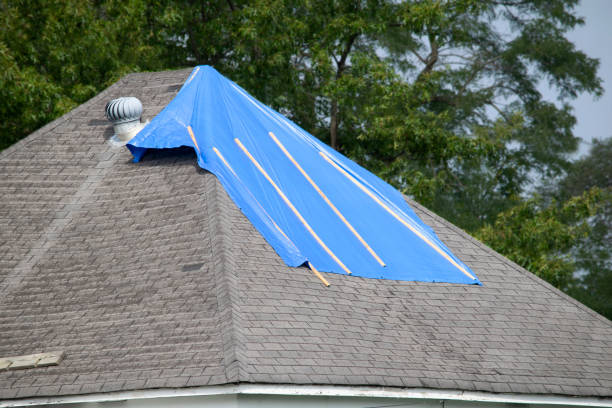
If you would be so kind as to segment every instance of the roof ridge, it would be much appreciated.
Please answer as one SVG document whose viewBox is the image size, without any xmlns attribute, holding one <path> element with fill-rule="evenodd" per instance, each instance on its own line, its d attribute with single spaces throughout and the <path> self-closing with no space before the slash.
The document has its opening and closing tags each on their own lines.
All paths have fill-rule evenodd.
<svg viewBox="0 0 612 408">
<path fill-rule="evenodd" d="M 469 240 L 477 246 L 501 261 L 524 275 L 534 282 L 546 288 L 589 314 L 593 317 L 603 322 L 612 327 L 612 322 L 605 317 L 596 312 L 565 293 L 531 272 L 496 251 L 480 241 L 459 227 L 414 200 L 403 196 L 409 204 L 416 207 L 430 216 Z"/>
<path fill-rule="evenodd" d="M 189 67 L 185 67 L 167 70 L 153 71 L 142 71 L 132 72 L 125 75 L 120 79 L 131 79 L 132 77 L 147 76 L 157 74 L 165 74 L 172 75 L 177 73 L 181 71 L 187 71 L 191 72 L 194 68 L 194 66 Z M 186 81 L 181 81 L 182 84 Z"/>
<path fill-rule="evenodd" d="M 214 270 L 217 305 L 223 344 L 223 358 L 227 382 L 238 382 L 246 379 L 242 377 L 246 372 L 242 358 L 245 354 L 240 351 L 245 343 L 240 331 L 240 314 L 237 290 L 237 282 L 236 267 L 233 255 L 233 239 L 229 236 L 232 230 L 228 225 L 228 205 L 222 201 L 228 200 L 224 190 L 215 176 L 210 173 L 207 179 L 206 197 L 209 227 L 209 236 L 214 262 Z M 209 173 L 205 170 L 198 169 L 202 173 Z"/>
</svg>

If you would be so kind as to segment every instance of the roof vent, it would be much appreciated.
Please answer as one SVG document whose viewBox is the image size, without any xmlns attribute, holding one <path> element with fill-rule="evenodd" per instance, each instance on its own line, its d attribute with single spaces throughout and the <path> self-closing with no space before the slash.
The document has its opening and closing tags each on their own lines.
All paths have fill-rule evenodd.
<svg viewBox="0 0 612 408">
<path fill-rule="evenodd" d="M 113 124 L 115 135 L 110 139 L 111 144 L 120 146 L 124 145 L 138 133 L 146 124 L 141 123 L 140 119 L 142 114 L 143 107 L 141 101 L 135 97 L 122 97 L 109 101 L 105 108 L 105 115 Z"/>
</svg>

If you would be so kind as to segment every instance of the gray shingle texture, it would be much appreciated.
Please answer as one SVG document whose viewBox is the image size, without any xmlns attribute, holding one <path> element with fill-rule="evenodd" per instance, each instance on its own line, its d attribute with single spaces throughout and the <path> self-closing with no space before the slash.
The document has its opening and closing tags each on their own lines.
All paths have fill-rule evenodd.
<svg viewBox="0 0 612 408">
<path fill-rule="evenodd" d="M 306 268 L 288 268 L 232 202 L 214 176 L 197 167 L 193 151 L 185 148 L 150 152 L 141 163 L 133 164 L 126 148 L 112 148 L 105 142 L 112 134 L 112 126 L 102 117 L 106 101 L 121 96 L 135 96 L 143 100 L 145 120 L 155 116 L 174 96 L 191 70 L 130 75 L 68 114 L 46 126 L 0 154 L 0 357 L 49 351 L 66 351 L 60 365 L 15 371 L 0 370 L 0 399 L 246 382 L 265 383 L 362 385 L 612 397 L 612 323 L 499 255 L 415 202 L 409 201 L 417 213 L 477 275 L 484 286 L 375 280 L 326 273 L 332 287 L 327 288 Z"/>
</svg>

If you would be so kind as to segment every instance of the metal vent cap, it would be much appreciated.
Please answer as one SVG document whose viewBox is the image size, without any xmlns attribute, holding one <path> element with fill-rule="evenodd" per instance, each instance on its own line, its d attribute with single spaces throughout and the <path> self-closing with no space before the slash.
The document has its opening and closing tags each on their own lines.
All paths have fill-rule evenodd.
<svg viewBox="0 0 612 408">
<path fill-rule="evenodd" d="M 123 97 L 114 99 L 107 103 L 105 109 L 105 116 L 112 122 L 115 133 L 109 142 L 115 146 L 122 146 L 129 142 L 146 124 L 141 123 L 140 119 L 143 111 L 143 107 L 141 101 L 135 97 Z"/>
<path fill-rule="evenodd" d="M 139 120 L 142 114 L 143 109 L 141 101 L 135 97 L 123 97 L 114 99 L 107 103 L 105 110 L 105 115 L 113 124 L 117 124 Z"/>
</svg>

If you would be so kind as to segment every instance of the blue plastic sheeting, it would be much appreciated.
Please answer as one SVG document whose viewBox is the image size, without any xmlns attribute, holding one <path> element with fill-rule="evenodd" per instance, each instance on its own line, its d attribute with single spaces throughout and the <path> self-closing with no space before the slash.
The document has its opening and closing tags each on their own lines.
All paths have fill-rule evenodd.
<svg viewBox="0 0 612 408">
<path fill-rule="evenodd" d="M 309 263 L 318 270 L 370 278 L 415 281 L 481 284 L 471 270 L 448 250 L 431 229 L 418 218 L 398 191 L 371 173 L 322 143 L 285 117 L 254 99 L 243 89 L 208 66 L 197 66 L 172 102 L 129 142 L 128 146 L 137 163 L 148 148 L 194 147 L 200 166 L 216 175 L 232 199 L 288 265 L 294 267 Z"/>
</svg>

